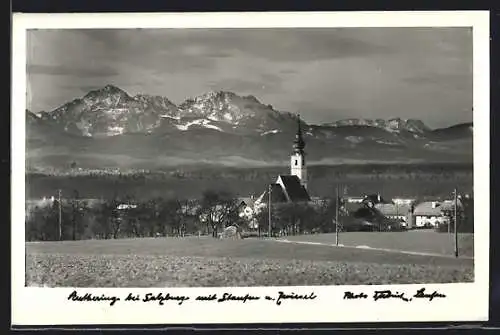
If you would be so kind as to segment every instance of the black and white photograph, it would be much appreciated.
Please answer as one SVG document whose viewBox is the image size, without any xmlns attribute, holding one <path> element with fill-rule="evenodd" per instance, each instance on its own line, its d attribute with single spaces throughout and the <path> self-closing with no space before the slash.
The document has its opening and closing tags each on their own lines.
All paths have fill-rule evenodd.
<svg viewBox="0 0 500 335">
<path fill-rule="evenodd" d="M 350 290 L 370 286 L 457 284 L 474 284 L 478 275 L 478 232 L 485 229 L 481 242 L 488 237 L 488 221 L 478 222 L 478 209 L 489 213 L 483 190 L 477 189 L 477 170 L 476 134 L 490 131 L 475 124 L 478 117 L 489 118 L 489 110 L 476 102 L 474 29 L 470 24 L 443 26 L 366 26 L 212 27 L 93 27 L 91 18 L 88 27 L 32 27 L 25 30 L 25 82 L 23 108 L 12 112 L 25 115 L 24 156 L 24 204 L 24 287 L 31 288 L 215 288 L 350 286 Z"/>
</svg>

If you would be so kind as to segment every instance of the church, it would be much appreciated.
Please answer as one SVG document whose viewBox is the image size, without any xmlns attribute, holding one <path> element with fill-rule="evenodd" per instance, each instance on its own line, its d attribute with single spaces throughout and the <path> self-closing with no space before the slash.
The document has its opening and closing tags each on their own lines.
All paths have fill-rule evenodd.
<svg viewBox="0 0 500 335">
<path fill-rule="evenodd" d="M 269 202 L 269 194 L 271 194 L 271 204 L 288 203 L 299 203 L 310 202 L 311 198 L 307 190 L 307 169 L 304 149 L 305 147 L 305 143 L 303 138 L 300 120 L 300 116 L 297 117 L 297 131 L 293 145 L 293 151 L 290 158 L 290 174 L 279 175 L 274 183 L 271 183 L 268 187 L 255 201 L 255 209 L 261 208 L 267 206 Z"/>
</svg>

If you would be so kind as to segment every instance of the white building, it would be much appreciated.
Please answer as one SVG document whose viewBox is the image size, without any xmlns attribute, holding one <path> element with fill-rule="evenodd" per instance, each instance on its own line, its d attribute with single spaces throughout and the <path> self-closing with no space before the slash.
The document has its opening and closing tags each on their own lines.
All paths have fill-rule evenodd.
<svg viewBox="0 0 500 335">
<path fill-rule="evenodd" d="M 253 196 L 252 196 L 248 198 L 240 198 L 239 200 L 240 204 L 239 205 L 239 217 L 243 219 L 247 222 L 250 229 L 257 229 L 258 227 L 258 223 L 256 219 L 256 215 L 258 212 L 258 208 L 256 208 L 255 204 L 255 200 Z"/>
<path fill-rule="evenodd" d="M 392 201 L 394 204 L 401 205 L 408 205 L 408 206 L 413 204 L 414 202 L 415 204 L 416 199 L 408 198 L 393 198 Z"/>
<path fill-rule="evenodd" d="M 454 200 L 446 200 L 442 202 L 432 201 L 422 202 L 415 206 L 413 214 L 415 218 L 415 223 L 416 227 L 426 227 L 424 226 L 434 227 L 440 224 L 445 224 L 450 223 L 450 219 L 454 208 Z M 461 208 L 462 206 L 461 202 L 457 200 L 458 208 Z"/>
<path fill-rule="evenodd" d="M 362 203 L 365 198 L 363 197 L 347 197 L 346 200 L 349 203 Z"/>
</svg>

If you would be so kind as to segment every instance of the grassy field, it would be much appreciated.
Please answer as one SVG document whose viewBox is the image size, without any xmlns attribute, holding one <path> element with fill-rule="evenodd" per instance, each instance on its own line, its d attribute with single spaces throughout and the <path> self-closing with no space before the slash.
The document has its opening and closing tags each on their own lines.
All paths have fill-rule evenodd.
<svg viewBox="0 0 500 335">
<path fill-rule="evenodd" d="M 433 231 L 419 230 L 413 230 L 405 232 L 387 232 L 381 233 L 359 232 L 347 232 L 339 234 L 339 244 L 355 247 L 360 246 L 367 246 L 373 248 L 389 249 L 413 252 L 429 253 L 447 255 L 454 255 L 454 234 L 438 233 Z M 458 234 L 458 242 L 459 256 L 469 257 L 473 257 L 474 253 L 474 238 L 473 234 L 464 234 Z M 316 235 L 308 235 L 292 236 L 286 237 L 287 240 L 294 241 L 314 242 L 328 244 L 335 244 L 335 234 L 318 234 Z"/>
<path fill-rule="evenodd" d="M 465 282 L 473 281 L 473 260 L 392 253 L 382 251 L 276 242 L 272 240 L 249 239 L 241 240 L 218 240 L 207 237 L 175 238 L 70 241 L 60 242 L 26 242 L 26 285 L 31 286 L 123 287 L 260 286 L 293 285 L 390 284 Z"/>
</svg>

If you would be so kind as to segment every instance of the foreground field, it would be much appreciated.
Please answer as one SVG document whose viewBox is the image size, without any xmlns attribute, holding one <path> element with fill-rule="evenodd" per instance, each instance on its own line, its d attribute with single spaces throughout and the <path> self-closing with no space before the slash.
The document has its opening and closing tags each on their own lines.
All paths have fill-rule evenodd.
<svg viewBox="0 0 500 335">
<path fill-rule="evenodd" d="M 379 248 L 413 252 L 430 253 L 446 255 L 454 255 L 454 235 L 445 233 L 437 233 L 433 231 L 417 230 L 403 232 L 387 232 L 381 233 L 359 232 L 347 232 L 339 234 L 339 243 L 348 246 L 356 247 L 361 246 L 367 246 L 373 248 Z M 474 234 L 458 234 L 458 248 L 460 257 L 474 257 Z M 335 244 L 335 234 L 319 234 L 313 235 L 290 236 L 285 239 L 292 241 L 311 242 L 330 244 Z"/>
<path fill-rule="evenodd" d="M 265 286 L 290 285 L 388 284 L 467 282 L 473 281 L 473 261 L 469 259 L 460 259 L 401 254 L 370 250 L 279 243 L 275 241 L 251 239 L 234 241 L 230 240 L 216 240 L 204 237 L 179 239 L 171 238 L 78 241 L 74 242 L 42 242 L 26 243 L 26 286 L 122 287 L 183 286 Z"/>
</svg>

